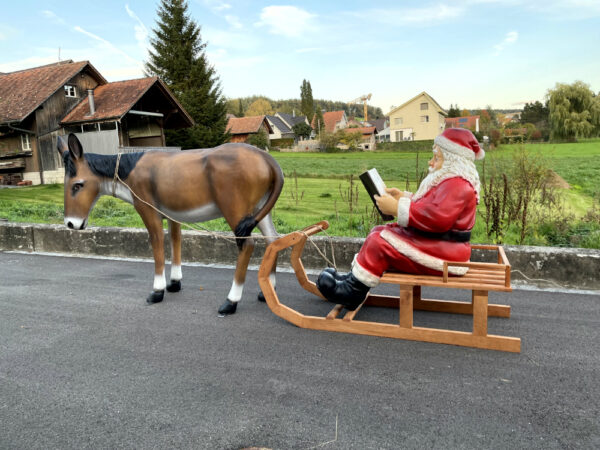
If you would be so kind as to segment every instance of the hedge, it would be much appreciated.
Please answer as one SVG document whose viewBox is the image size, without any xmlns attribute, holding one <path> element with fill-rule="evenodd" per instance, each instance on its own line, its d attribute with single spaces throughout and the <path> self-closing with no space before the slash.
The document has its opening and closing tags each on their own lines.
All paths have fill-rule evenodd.
<svg viewBox="0 0 600 450">
<path fill-rule="evenodd" d="M 431 151 L 433 146 L 434 142 L 433 140 L 409 140 L 411 141 L 388 142 L 377 143 L 377 150 L 384 151 L 405 151 L 409 152 L 422 151 Z"/>
</svg>

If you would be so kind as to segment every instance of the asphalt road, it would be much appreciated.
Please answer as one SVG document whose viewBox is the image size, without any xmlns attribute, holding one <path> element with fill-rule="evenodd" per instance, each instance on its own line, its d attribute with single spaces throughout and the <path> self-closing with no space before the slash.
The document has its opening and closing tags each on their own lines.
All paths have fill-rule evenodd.
<svg viewBox="0 0 600 450">
<path fill-rule="evenodd" d="M 185 266 L 182 292 L 166 295 L 163 303 L 147 307 L 144 301 L 154 279 L 151 263 L 19 254 L 0 252 L 0 449 L 166 448 L 231 449 L 260 446 L 273 449 L 528 448 L 600 448 L 600 296 L 515 290 L 511 293 L 491 293 L 491 303 L 508 303 L 514 308 L 511 319 L 489 318 L 490 333 L 522 337 L 522 354 L 300 329 L 273 315 L 265 304 L 256 301 L 256 272 L 250 272 L 244 296 L 236 315 L 220 319 L 215 312 L 229 290 L 233 270 Z M 292 274 L 285 273 L 278 276 L 278 291 L 281 301 L 314 315 L 326 312 L 330 307 L 301 289 Z M 415 325 L 470 328 L 469 317 L 422 312 L 415 314 Z M 466 292 L 425 290 L 426 297 L 465 299 Z M 394 321 L 397 312 L 371 308 L 360 318 L 379 317 Z"/>
</svg>

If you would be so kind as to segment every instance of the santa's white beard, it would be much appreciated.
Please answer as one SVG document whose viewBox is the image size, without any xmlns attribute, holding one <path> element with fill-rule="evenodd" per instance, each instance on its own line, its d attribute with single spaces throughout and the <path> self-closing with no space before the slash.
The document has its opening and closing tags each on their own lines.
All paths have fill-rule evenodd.
<svg viewBox="0 0 600 450">
<path fill-rule="evenodd" d="M 436 171 L 433 167 L 429 167 L 429 173 L 422 181 L 417 191 L 412 198 L 413 201 L 423 197 L 429 190 L 448 178 L 459 177 L 463 178 L 471 184 L 476 192 L 478 202 L 479 196 L 480 184 L 478 172 L 473 162 L 467 159 L 449 152 L 443 152 L 444 160 L 441 168 Z"/>
</svg>

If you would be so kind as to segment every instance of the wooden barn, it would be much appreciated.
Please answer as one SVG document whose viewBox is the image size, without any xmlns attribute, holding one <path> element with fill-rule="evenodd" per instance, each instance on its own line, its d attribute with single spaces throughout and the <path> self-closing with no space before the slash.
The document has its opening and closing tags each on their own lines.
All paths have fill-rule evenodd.
<svg viewBox="0 0 600 450">
<path fill-rule="evenodd" d="M 142 147 L 160 148 L 165 146 L 164 129 L 190 127 L 194 122 L 162 81 L 154 77 L 110 83 L 87 61 L 77 62 L 62 62 L 0 75 L 0 178 L 0 183 L 14 184 L 21 180 L 27 180 L 35 184 L 62 183 L 64 176 L 63 164 L 56 150 L 57 136 L 75 132 L 86 148 L 97 153 L 116 153 Z"/>
</svg>

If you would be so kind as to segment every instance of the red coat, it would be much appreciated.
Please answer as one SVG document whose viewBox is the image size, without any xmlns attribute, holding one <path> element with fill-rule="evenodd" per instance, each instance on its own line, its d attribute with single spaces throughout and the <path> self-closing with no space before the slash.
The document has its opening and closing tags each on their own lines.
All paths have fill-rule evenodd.
<svg viewBox="0 0 600 450">
<path fill-rule="evenodd" d="M 388 270 L 419 274 L 439 274 L 443 269 L 443 260 L 462 262 L 470 260 L 471 248 L 469 242 L 456 241 L 465 238 L 464 234 L 473 228 L 475 221 L 477 201 L 476 192 L 468 181 L 459 177 L 453 177 L 442 181 L 417 200 L 411 202 L 407 197 L 399 202 L 399 222 L 373 228 L 365 242 L 355 261 L 353 272 L 358 279 L 369 286 L 375 286 L 383 273 Z M 465 268 L 450 268 L 449 273 L 460 276 L 466 272 Z"/>
</svg>

